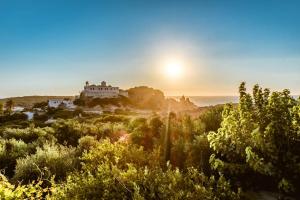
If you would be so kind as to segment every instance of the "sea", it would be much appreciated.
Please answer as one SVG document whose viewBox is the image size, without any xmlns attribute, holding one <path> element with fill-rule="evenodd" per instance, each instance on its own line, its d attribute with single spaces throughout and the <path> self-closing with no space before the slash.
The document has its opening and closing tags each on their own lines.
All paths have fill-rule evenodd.
<svg viewBox="0 0 300 200">
<path fill-rule="evenodd" d="M 237 96 L 186 96 L 186 98 L 189 98 L 191 102 L 192 102 L 196 105 L 200 107 L 211 106 L 222 104 L 231 103 L 238 103 L 239 99 L 239 97 Z M 182 97 L 180 96 L 173 96 L 169 98 L 173 98 L 177 100 L 178 100 Z"/>
<path fill-rule="evenodd" d="M 212 106 L 221 104 L 232 103 L 238 103 L 239 99 L 239 96 L 185 96 L 189 98 L 191 102 L 192 102 L 196 105 L 200 107 Z M 182 97 L 180 96 L 173 96 L 170 98 L 174 98 L 177 100 L 178 100 Z M 299 98 L 299 95 L 296 95 L 292 97 L 296 98 L 295 99 Z"/>
</svg>

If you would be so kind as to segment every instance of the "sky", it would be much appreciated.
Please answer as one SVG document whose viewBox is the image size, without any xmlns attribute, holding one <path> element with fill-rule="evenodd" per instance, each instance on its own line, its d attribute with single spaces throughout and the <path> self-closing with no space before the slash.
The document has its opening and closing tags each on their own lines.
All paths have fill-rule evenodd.
<svg viewBox="0 0 300 200">
<path fill-rule="evenodd" d="M 240 81 L 246 81 L 249 90 L 257 83 L 272 90 L 290 89 L 293 94 L 300 94 L 300 1 L 218 1 L 184 0 L 180 1 L 154 0 L 110 0 L 104 1 L 80 0 L 0 0 L 0 97 L 39 95 L 78 95 L 86 81 L 97 84 L 105 79 L 109 84 L 126 89 L 142 85 L 160 89 L 167 95 L 183 95 L 203 96 L 236 95 Z M 182 69 L 179 76 L 173 77 L 164 69 L 168 62 L 179 62 Z"/>
</svg>

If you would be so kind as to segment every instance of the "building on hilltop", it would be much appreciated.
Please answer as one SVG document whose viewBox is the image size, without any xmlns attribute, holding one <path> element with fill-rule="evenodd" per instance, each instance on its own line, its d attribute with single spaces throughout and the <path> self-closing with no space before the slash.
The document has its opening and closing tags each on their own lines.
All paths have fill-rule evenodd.
<svg viewBox="0 0 300 200">
<path fill-rule="evenodd" d="M 84 90 L 80 94 L 86 97 L 99 98 L 115 98 L 120 96 L 124 96 L 128 97 L 128 92 L 124 90 L 119 89 L 119 87 L 113 87 L 110 85 L 106 85 L 106 81 L 102 81 L 100 85 L 90 85 L 88 81 L 86 81 L 86 85 L 84 86 Z"/>
</svg>

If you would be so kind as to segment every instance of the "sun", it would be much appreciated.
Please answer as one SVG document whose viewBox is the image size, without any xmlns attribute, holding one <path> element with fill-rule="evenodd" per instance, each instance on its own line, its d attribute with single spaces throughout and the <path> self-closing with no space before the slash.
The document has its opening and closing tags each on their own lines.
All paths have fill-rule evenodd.
<svg viewBox="0 0 300 200">
<path fill-rule="evenodd" d="M 182 77 L 184 71 L 183 69 L 183 65 L 180 61 L 176 60 L 173 60 L 166 62 L 164 72 L 167 77 L 172 79 L 176 79 Z"/>
</svg>

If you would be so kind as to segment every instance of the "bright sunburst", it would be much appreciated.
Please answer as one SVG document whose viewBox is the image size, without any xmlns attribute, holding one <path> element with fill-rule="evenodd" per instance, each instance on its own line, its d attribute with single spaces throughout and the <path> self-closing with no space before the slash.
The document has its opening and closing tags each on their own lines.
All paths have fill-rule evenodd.
<svg viewBox="0 0 300 200">
<path fill-rule="evenodd" d="M 175 79 L 176 78 L 180 78 L 183 74 L 184 70 L 183 69 L 183 65 L 180 61 L 176 60 L 171 60 L 173 61 L 168 61 L 165 65 L 165 69 L 164 71 L 165 75 L 169 78 Z"/>
</svg>

